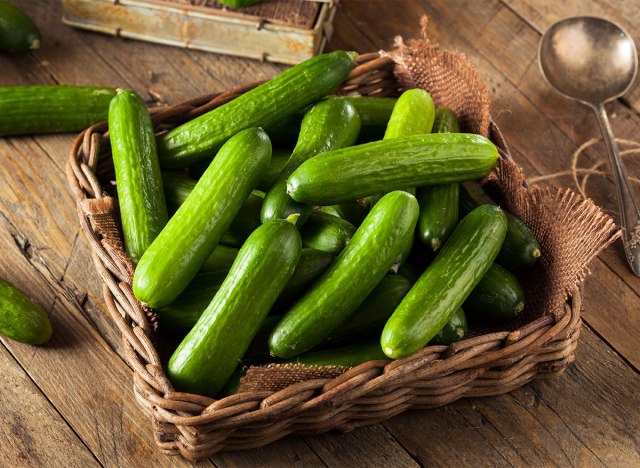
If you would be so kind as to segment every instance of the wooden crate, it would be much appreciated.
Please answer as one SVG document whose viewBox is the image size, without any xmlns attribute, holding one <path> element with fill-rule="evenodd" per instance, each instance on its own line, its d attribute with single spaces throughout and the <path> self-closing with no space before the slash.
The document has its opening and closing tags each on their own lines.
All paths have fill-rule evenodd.
<svg viewBox="0 0 640 468">
<path fill-rule="evenodd" d="M 235 10 L 224 7 L 213 0 L 63 0 L 63 22 L 71 26 L 123 37 L 171 45 L 288 64 L 298 63 L 321 52 L 332 33 L 332 26 L 337 7 L 338 0 L 265 0 L 259 5 Z"/>
</svg>

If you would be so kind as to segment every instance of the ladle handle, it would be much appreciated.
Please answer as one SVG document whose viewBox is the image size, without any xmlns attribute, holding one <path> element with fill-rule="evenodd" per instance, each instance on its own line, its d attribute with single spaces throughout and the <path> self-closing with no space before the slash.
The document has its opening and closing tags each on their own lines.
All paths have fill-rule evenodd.
<svg viewBox="0 0 640 468">
<path fill-rule="evenodd" d="M 603 135 L 606 148 L 610 158 L 610 162 L 616 186 L 621 225 L 623 230 L 622 237 L 625 253 L 631 269 L 635 275 L 640 276 L 640 207 L 634 192 L 631 186 L 619 154 L 617 145 L 603 104 L 593 107 Z"/>
</svg>

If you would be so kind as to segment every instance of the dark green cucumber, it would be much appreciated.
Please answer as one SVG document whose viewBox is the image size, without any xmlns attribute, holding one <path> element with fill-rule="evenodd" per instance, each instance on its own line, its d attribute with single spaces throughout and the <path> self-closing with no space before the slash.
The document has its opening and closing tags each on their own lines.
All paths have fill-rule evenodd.
<svg viewBox="0 0 640 468">
<path fill-rule="evenodd" d="M 261 1 L 262 0 L 219 0 L 220 3 L 224 5 L 228 6 L 232 8 L 241 8 L 250 6 L 255 5 Z"/>
<path fill-rule="evenodd" d="M 361 130 L 358 139 L 359 144 L 383 139 L 394 106 L 397 100 L 396 98 L 357 97 L 341 97 L 353 105 L 358 112 L 361 118 Z"/>
<path fill-rule="evenodd" d="M 373 290 L 351 316 L 327 337 L 328 342 L 337 343 L 371 337 L 375 335 L 379 336 L 386 322 L 412 286 L 412 282 L 401 275 L 387 275 L 382 280 Z"/>
<path fill-rule="evenodd" d="M 467 321 L 465 313 L 462 308 L 458 308 L 453 315 L 445 325 L 429 342 L 430 345 L 449 345 L 462 339 L 466 333 L 467 329 Z"/>
<path fill-rule="evenodd" d="M 277 301 L 274 307 L 275 310 L 281 310 L 303 294 L 327 269 L 335 260 L 335 256 L 329 253 L 310 248 L 303 248 L 300 258 L 293 274 Z"/>
<path fill-rule="evenodd" d="M 396 102 L 391 115 L 385 132 L 384 139 L 386 140 L 415 135 L 426 134 L 431 132 L 435 116 L 435 107 L 431 96 L 424 89 L 416 88 L 403 92 Z"/>
<path fill-rule="evenodd" d="M 121 220 L 126 251 L 136 264 L 169 220 L 163 189 L 163 184 L 157 157 L 155 136 L 150 116 L 143 102 L 133 91 L 118 89 L 117 94 L 111 102 L 109 110 L 109 136 L 114 166 Z"/>
<path fill-rule="evenodd" d="M 39 306 L 20 290 L 4 279 L 0 278 L 0 333 L 18 342 L 30 344 L 42 344 L 49 340 L 52 334 L 52 328 L 49 320 L 47 316 Z"/>
<path fill-rule="evenodd" d="M 459 183 L 427 186 L 418 188 L 417 197 L 420 207 L 420 214 L 417 226 L 417 232 L 420 240 L 434 251 L 438 251 L 452 232 L 459 220 Z M 454 113 L 446 108 L 441 108 L 436 111 L 433 133 L 459 133 L 458 121 Z M 451 132 L 452 128 L 458 131 Z"/>
<path fill-rule="evenodd" d="M 287 195 L 286 179 L 299 165 L 320 153 L 346 147 L 355 143 L 360 129 L 360 118 L 354 107 L 344 100 L 330 98 L 322 101 L 312 107 L 304 116 L 297 144 L 290 158 L 273 186 L 266 195 L 262 208 L 261 217 L 263 222 L 273 219 L 283 219 L 294 213 L 300 213 L 299 226 L 304 224 L 312 210 L 311 206 L 295 202 Z"/>
<path fill-rule="evenodd" d="M 410 355 L 426 345 L 445 325 L 489 269 L 502 245 L 506 232 L 506 221 L 503 211 L 498 207 L 490 205 L 482 205 L 474 210 L 460 222 L 438 255 L 421 276 L 398 307 L 385 326 L 381 338 L 381 346 L 386 355 L 395 359 Z"/>
<path fill-rule="evenodd" d="M 193 190 L 143 256 L 136 268 L 133 280 L 133 289 L 137 299 L 153 308 L 165 306 L 173 301 L 187 286 L 216 247 L 270 161 L 271 147 L 268 137 L 262 129 L 251 128 L 242 131 L 225 143 Z"/>
<path fill-rule="evenodd" d="M 499 264 L 507 268 L 526 268 L 532 266 L 539 258 L 541 254 L 541 247 L 531 230 L 520 220 L 508 212 L 504 212 L 507 218 L 507 233 L 505 241 L 496 261 Z M 460 200 L 460 208 L 463 215 L 476 207 L 482 204 L 496 204 L 477 183 L 465 183 L 461 185 Z"/>
<path fill-rule="evenodd" d="M 516 277 L 498 264 L 494 263 L 471 293 L 464 303 L 464 308 L 469 316 L 479 323 L 503 323 L 517 318 L 524 308 L 524 292 Z"/>
<path fill-rule="evenodd" d="M 0 0 L 0 50 L 12 53 L 25 53 L 40 47 L 40 31 L 29 16 L 17 7 L 4 0 Z"/>
<path fill-rule="evenodd" d="M 410 187 L 478 179 L 487 175 L 496 166 L 498 155 L 496 147 L 487 138 L 472 134 L 427 134 L 386 140 L 323 153 L 303 163 L 287 180 L 287 189 L 292 198 L 301 203 L 328 205 L 340 203 L 383 192 Z"/>
<path fill-rule="evenodd" d="M 336 255 L 342 251 L 356 232 L 356 227 L 344 219 L 322 212 L 314 212 L 301 230 L 301 234 L 303 245 L 318 250 Z"/>
<path fill-rule="evenodd" d="M 432 130 L 432 133 L 460 133 L 460 129 L 458 120 L 456 114 L 450 109 L 445 107 L 441 107 L 435 110 L 435 117 Z"/>
<path fill-rule="evenodd" d="M 347 202 L 335 205 L 317 207 L 318 211 L 342 218 L 355 226 L 359 226 L 366 216 L 369 210 L 365 205 L 358 200 L 355 201 Z"/>
<path fill-rule="evenodd" d="M 166 203 L 169 213 L 174 213 L 184 202 L 195 187 L 196 181 L 184 175 L 175 172 L 163 171 L 162 176 L 163 186 Z"/>
<path fill-rule="evenodd" d="M 40 85 L 36 86 L 26 85 L 24 86 L 0 86 L 0 136 L 27 134 L 75 132 L 86 128 L 99 122 L 106 121 L 108 116 L 110 100 L 116 95 L 116 89 L 100 87 L 88 87 L 53 85 Z"/>
<path fill-rule="evenodd" d="M 354 367 L 363 363 L 374 360 L 387 360 L 389 359 L 382 351 L 378 343 L 356 344 L 340 348 L 307 352 L 284 362 L 298 364 L 303 364 L 307 366 L 335 366 Z"/>
<path fill-rule="evenodd" d="M 412 236 L 417 218 L 418 208 L 415 198 L 408 193 L 399 191 L 387 194 L 378 202 L 358 229 L 347 246 L 336 260 L 303 297 L 295 303 L 272 333 L 269 343 L 271 353 L 278 357 L 289 358 L 305 352 L 322 341 L 348 318 L 366 298 L 382 279 L 399 254 L 407 237 Z"/>
<path fill-rule="evenodd" d="M 214 250 L 201 267 L 201 271 L 205 271 L 218 272 L 223 271 L 225 272 L 229 270 L 235 259 L 239 250 L 238 248 L 228 246 L 220 244 Z"/>
<path fill-rule="evenodd" d="M 227 140 L 241 130 L 252 127 L 267 127 L 272 125 L 332 92 L 341 83 L 351 70 L 357 53 L 352 52 L 336 51 L 314 57 L 284 72 L 271 80 L 219 107 L 170 131 L 162 137 L 158 144 L 161 165 L 167 168 L 178 168 L 188 166 L 194 162 L 208 157 Z"/>
<path fill-rule="evenodd" d="M 228 275 L 215 296 L 194 327 L 171 356 L 168 366 L 168 376 L 178 390 L 213 396 L 224 386 L 257 333 L 266 316 L 293 273 L 301 251 L 301 240 L 297 229 L 293 223 L 286 220 L 274 220 L 262 225 L 252 233 L 241 249 Z"/>
<path fill-rule="evenodd" d="M 266 128 L 265 129 L 271 140 L 274 146 L 278 145 L 287 148 L 293 148 L 297 141 L 300 130 L 301 121 L 303 116 L 301 112 L 299 112 L 289 116 L 278 122 Z"/>
</svg>

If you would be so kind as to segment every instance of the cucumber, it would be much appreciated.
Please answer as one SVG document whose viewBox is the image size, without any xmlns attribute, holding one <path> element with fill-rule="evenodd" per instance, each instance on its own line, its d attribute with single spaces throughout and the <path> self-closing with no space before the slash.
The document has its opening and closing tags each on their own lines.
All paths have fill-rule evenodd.
<svg viewBox="0 0 640 468">
<path fill-rule="evenodd" d="M 379 336 L 386 322 L 412 286 L 412 282 L 401 275 L 386 275 L 367 297 L 351 316 L 328 336 L 326 340 L 333 343 L 340 343 L 355 339 L 372 337 L 375 335 Z"/>
<path fill-rule="evenodd" d="M 53 85 L 22 85 L 18 86 L 0 86 L 0 136 L 46 133 L 62 133 L 79 131 L 97 123 L 107 120 L 110 102 L 116 93 L 116 89 L 101 87 L 88 87 Z"/>
<path fill-rule="evenodd" d="M 301 230 L 301 234 L 303 245 L 307 247 L 337 255 L 342 251 L 356 232 L 356 227 L 344 219 L 326 213 L 318 212 L 313 212 L 308 221 Z"/>
<path fill-rule="evenodd" d="M 418 188 L 417 197 L 420 208 L 420 214 L 417 226 L 417 232 L 420 240 L 434 251 L 438 251 L 452 232 L 459 220 L 459 183 L 427 186 Z M 436 109 L 433 133 L 459 133 L 458 121 L 454 113 L 446 108 Z M 452 128 L 458 131 L 451 132 Z"/>
<path fill-rule="evenodd" d="M 399 191 L 387 194 L 377 203 L 357 231 L 347 246 L 336 260 L 303 297 L 294 304 L 274 330 L 268 343 L 272 354 L 282 358 L 290 358 L 308 350 L 323 340 L 346 320 L 366 298 L 381 280 L 399 254 L 407 237 L 412 236 L 417 218 L 418 207 L 415 198 L 408 193 Z"/>
<path fill-rule="evenodd" d="M 426 134 L 385 140 L 328 152 L 318 155 L 302 164 L 287 180 L 287 190 L 293 199 L 301 203 L 328 205 L 340 203 L 383 192 L 410 187 L 478 179 L 487 175 L 497 164 L 498 151 L 490 141 L 482 136 L 470 134 Z"/>
<path fill-rule="evenodd" d="M 395 260 L 390 269 L 390 273 L 394 274 L 398 273 L 399 270 L 409 257 L 411 253 L 413 247 L 414 241 L 414 237 L 413 236 L 406 238 L 399 255 Z"/>
<path fill-rule="evenodd" d="M 289 69 L 271 80 L 221 106 L 170 131 L 159 140 L 158 147 L 161 164 L 166 168 L 181 168 L 208 157 L 226 141 L 241 130 L 252 127 L 267 127 L 272 125 L 332 92 L 345 78 L 352 69 L 357 54 L 353 52 L 336 51 L 314 57 Z"/>
<path fill-rule="evenodd" d="M 261 129 L 251 128 L 242 131 L 225 143 L 196 186 L 140 260 L 134 273 L 133 288 L 136 298 L 152 308 L 162 307 L 172 302 L 186 287 L 211 254 L 237 214 L 262 173 L 269 166 L 271 147 L 267 134 Z"/>
<path fill-rule="evenodd" d="M 164 171 L 163 170 L 162 175 L 163 186 L 166 203 L 169 213 L 175 213 L 188 197 L 195 187 L 196 181 L 186 176 L 176 172 Z"/>
<path fill-rule="evenodd" d="M 503 245 L 496 262 L 507 268 L 514 269 L 527 268 L 536 263 L 541 254 L 541 247 L 531 230 L 521 221 L 510 213 L 505 212 L 507 219 L 507 234 Z M 460 210 L 464 215 L 476 207 L 482 204 L 496 204 L 477 183 L 465 183 L 461 185 L 460 198 Z"/>
<path fill-rule="evenodd" d="M 397 101 L 394 107 L 385 132 L 384 139 L 386 140 L 415 135 L 431 133 L 435 116 L 435 106 L 431 97 L 424 89 L 416 88 L 403 92 Z"/>
<path fill-rule="evenodd" d="M 322 350 L 307 352 L 285 362 L 289 363 L 302 364 L 309 366 L 335 366 L 354 367 L 363 363 L 374 360 L 388 360 L 380 348 L 379 343 L 373 343 L 357 344 L 335 349 Z"/>
<path fill-rule="evenodd" d="M 465 313 L 462 308 L 458 308 L 453 315 L 440 331 L 429 341 L 429 345 L 449 345 L 462 339 L 466 333 L 467 329 L 467 321 Z"/>
<path fill-rule="evenodd" d="M 214 250 L 201 267 L 201 271 L 205 272 L 206 271 L 216 272 L 223 271 L 225 272 L 229 270 L 235 259 L 239 250 L 238 248 L 228 246 L 220 244 Z"/>
<path fill-rule="evenodd" d="M 408 356 L 426 345 L 445 325 L 489 269 L 502 245 L 507 229 L 505 216 L 501 208 L 491 205 L 483 205 L 475 209 L 460 222 L 436 258 L 421 276 L 398 307 L 385 326 L 381 338 L 381 346 L 386 355 L 394 359 Z"/>
<path fill-rule="evenodd" d="M 329 253 L 309 248 L 303 248 L 301 254 L 300 258 L 293 274 L 274 306 L 274 310 L 281 310 L 304 293 L 327 269 L 335 260 L 335 256 Z"/>
<path fill-rule="evenodd" d="M 397 100 L 396 98 L 356 97 L 342 97 L 355 107 L 361 118 L 361 123 L 362 127 L 358 139 L 359 144 L 383 139 L 394 106 Z"/>
<path fill-rule="evenodd" d="M 52 328 L 49 319 L 42 309 L 24 293 L 7 281 L 0 277 L 0 333 L 18 342 L 36 345 L 45 343 L 52 336 Z"/>
<path fill-rule="evenodd" d="M 494 263 L 468 297 L 463 306 L 469 316 L 479 323 L 486 323 L 497 324 L 507 322 L 517 318 L 524 308 L 524 292 L 516 277 L 498 264 Z"/>
<path fill-rule="evenodd" d="M 229 7 L 234 8 L 241 8 L 250 6 L 258 4 L 261 0 L 219 0 L 219 4 L 220 3 Z"/>
<path fill-rule="evenodd" d="M 109 110 L 109 137 L 111 146 L 125 248 L 134 263 L 138 262 L 144 253 L 161 231 L 168 221 L 168 214 L 163 189 L 163 184 L 157 157 L 155 136 L 150 116 L 144 104 L 134 91 L 118 89 L 117 94 L 111 102 Z"/>
<path fill-rule="evenodd" d="M 319 153 L 341 148 L 352 145 L 356 141 L 360 128 L 360 118 L 354 107 L 344 100 L 328 98 L 322 101 L 312 107 L 304 116 L 297 144 L 290 158 L 273 186 L 267 194 L 262 208 L 261 217 L 263 222 L 273 219 L 283 219 L 294 213 L 301 214 L 297 225 L 301 226 L 306 222 L 313 207 L 308 205 L 297 203 L 291 199 L 287 193 L 286 178 L 301 164 Z"/>
<path fill-rule="evenodd" d="M 20 9 L 4 0 L 0 0 L 0 50 L 12 53 L 25 53 L 40 47 L 40 34 L 39 30 L 30 17 Z"/>
<path fill-rule="evenodd" d="M 300 256 L 301 242 L 298 231 L 293 223 L 286 220 L 275 220 L 264 224 L 251 234 L 241 249 L 228 275 L 215 296 L 194 327 L 184 339 L 170 358 L 168 366 L 168 376 L 178 390 L 213 396 L 223 387 L 233 372 L 239 360 L 244 354 L 278 296 L 291 276 Z"/>
<path fill-rule="evenodd" d="M 366 216 L 369 210 L 365 205 L 358 200 L 355 201 L 347 202 L 335 205 L 323 206 L 317 208 L 318 211 L 332 215 L 343 219 L 355 226 L 359 226 Z"/>
</svg>

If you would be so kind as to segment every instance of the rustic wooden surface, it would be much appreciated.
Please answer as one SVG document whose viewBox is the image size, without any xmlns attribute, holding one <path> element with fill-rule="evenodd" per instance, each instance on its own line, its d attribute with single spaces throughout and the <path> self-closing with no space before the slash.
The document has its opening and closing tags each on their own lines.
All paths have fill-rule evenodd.
<svg viewBox="0 0 640 468">
<path fill-rule="evenodd" d="M 0 274 L 33 296 L 48 311 L 56 333 L 49 344 L 35 349 L 0 337 L 0 466 L 185 466 L 186 461 L 161 455 L 154 447 L 149 422 L 133 401 L 130 371 L 122 359 L 119 338 L 102 312 L 104 306 L 89 252 L 80 234 L 63 170 L 72 136 L 64 135 L 0 139 Z M 627 271 L 619 242 L 593 263 L 585 291 L 585 324 L 575 362 L 561 378 L 537 382 L 501 397 L 463 400 L 436 411 L 412 411 L 381 424 L 349 433 L 304 437 L 293 436 L 259 450 L 215 455 L 201 466 L 348 466 L 485 465 L 640 466 L 640 347 L 640 280 Z M 604 15 L 621 23 L 640 41 L 640 1 L 584 0 L 553 2 L 542 0 L 500 0 L 343 1 L 330 46 L 364 52 L 390 48 L 397 33 L 407 38 L 419 36 L 418 17 L 425 12 L 431 16 L 432 36 L 445 47 L 463 50 L 490 87 L 493 117 L 505 133 L 515 157 L 530 177 L 566 170 L 571 152 L 599 132 L 589 111 L 552 93 L 537 69 L 536 52 L 541 33 L 556 19 L 579 14 Z M 43 32 L 43 49 L 23 57 L 0 56 L 0 85 L 48 83 L 95 84 L 134 88 L 149 104 L 178 102 L 187 98 L 275 75 L 282 67 L 252 61 L 106 37 L 61 26 L 59 1 L 14 0 L 32 15 Z M 640 140 L 640 85 L 624 98 L 608 105 L 617 137 Z M 615 214 L 612 179 L 596 176 L 588 186 L 590 196 Z M 586 153 L 584 163 L 591 164 L 604 156 L 599 145 Z M 627 163 L 631 172 L 640 177 L 638 160 Z M 572 185 L 569 176 L 548 183 Z"/>
</svg>

